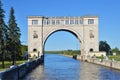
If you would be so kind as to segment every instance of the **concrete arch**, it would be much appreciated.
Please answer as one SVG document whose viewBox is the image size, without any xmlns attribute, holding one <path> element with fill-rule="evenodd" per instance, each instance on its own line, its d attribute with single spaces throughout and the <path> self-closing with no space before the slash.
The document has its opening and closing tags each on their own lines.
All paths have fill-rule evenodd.
<svg viewBox="0 0 120 80">
<path fill-rule="evenodd" d="M 46 41 L 50 35 L 51 35 L 56 32 L 61 31 L 66 31 L 71 33 L 78 39 L 81 44 L 83 43 L 83 39 L 80 34 L 76 31 L 72 29 L 68 28 L 70 29 L 62 28 L 58 28 L 60 29 L 52 29 L 48 31 L 47 32 L 45 36 L 43 38 L 43 47 L 45 45 Z"/>
</svg>

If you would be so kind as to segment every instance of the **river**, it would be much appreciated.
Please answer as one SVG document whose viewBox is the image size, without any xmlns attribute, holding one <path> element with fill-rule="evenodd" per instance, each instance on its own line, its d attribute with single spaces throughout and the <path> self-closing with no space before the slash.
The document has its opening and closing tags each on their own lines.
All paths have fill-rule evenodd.
<svg viewBox="0 0 120 80">
<path fill-rule="evenodd" d="M 44 65 L 40 65 L 36 68 L 30 73 L 24 77 L 25 78 L 21 80 L 120 80 L 120 70 L 116 70 L 108 68 L 103 66 L 92 64 L 93 63 L 82 62 L 78 60 L 72 59 L 61 55 L 53 54 L 45 54 L 45 61 Z"/>
</svg>

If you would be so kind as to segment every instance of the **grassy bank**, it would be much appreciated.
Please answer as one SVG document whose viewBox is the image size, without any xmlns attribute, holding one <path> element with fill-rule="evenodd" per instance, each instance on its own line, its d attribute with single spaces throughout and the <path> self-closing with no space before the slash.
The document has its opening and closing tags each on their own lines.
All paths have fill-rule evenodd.
<svg viewBox="0 0 120 80">
<path fill-rule="evenodd" d="M 6 70 L 6 69 L 10 68 L 11 65 L 12 67 L 12 61 L 7 61 L 3 62 L 5 63 L 5 68 L 2 68 L 2 62 L 0 60 L 0 71 Z M 27 61 L 28 60 L 22 60 L 20 61 L 16 61 L 17 66 L 18 65 L 23 63 Z"/>
<path fill-rule="evenodd" d="M 108 56 L 110 60 L 114 60 L 113 59 L 117 61 L 120 61 L 120 56 Z"/>
<path fill-rule="evenodd" d="M 110 55 L 108 56 L 109 60 L 111 60 L 120 61 L 120 56 L 116 55 L 117 56 Z M 96 57 L 99 59 L 105 59 L 102 57 Z"/>
<path fill-rule="evenodd" d="M 72 55 L 76 55 L 80 54 L 80 51 L 79 50 L 65 50 L 61 51 L 45 51 L 45 53 L 50 54 L 62 54 L 71 55 L 74 56 Z"/>
</svg>

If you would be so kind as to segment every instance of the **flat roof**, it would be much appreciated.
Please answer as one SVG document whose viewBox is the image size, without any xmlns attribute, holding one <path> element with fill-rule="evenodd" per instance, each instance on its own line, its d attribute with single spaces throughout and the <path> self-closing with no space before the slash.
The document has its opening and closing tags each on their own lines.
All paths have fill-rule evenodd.
<svg viewBox="0 0 120 80">
<path fill-rule="evenodd" d="M 29 16 L 26 18 L 43 18 L 41 17 L 50 18 L 98 18 L 98 16 L 90 15 L 86 15 L 84 16 Z"/>
</svg>

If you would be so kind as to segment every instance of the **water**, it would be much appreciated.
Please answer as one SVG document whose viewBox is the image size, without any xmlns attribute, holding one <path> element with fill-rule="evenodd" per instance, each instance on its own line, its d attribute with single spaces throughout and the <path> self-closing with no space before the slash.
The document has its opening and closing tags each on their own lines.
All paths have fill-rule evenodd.
<svg viewBox="0 0 120 80">
<path fill-rule="evenodd" d="M 46 54 L 45 57 L 45 61 L 44 65 L 41 65 L 39 66 L 26 76 L 23 80 L 120 80 L 120 71 L 115 70 L 105 67 L 98 65 L 93 64 L 79 61 L 80 60 L 75 60 L 70 58 L 59 55 L 53 54 Z"/>
</svg>

